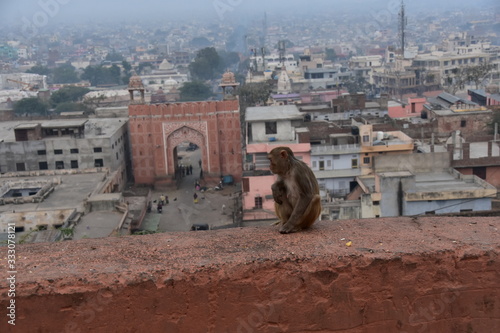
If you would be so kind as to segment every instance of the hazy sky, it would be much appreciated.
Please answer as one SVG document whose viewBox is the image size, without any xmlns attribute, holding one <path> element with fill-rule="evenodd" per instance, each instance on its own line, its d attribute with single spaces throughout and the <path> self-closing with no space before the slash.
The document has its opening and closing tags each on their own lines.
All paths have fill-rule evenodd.
<svg viewBox="0 0 500 333">
<path fill-rule="evenodd" d="M 204 18 L 218 20 L 233 20 L 238 17 L 267 12 L 271 15 L 279 12 L 288 13 L 295 10 L 297 13 L 315 11 L 319 12 L 351 9 L 354 12 L 362 10 L 368 11 L 387 10 L 393 10 L 398 7 L 400 0 L 132 0 L 0 0 L 0 23 L 17 24 L 28 22 L 37 22 L 41 25 L 55 23 L 62 21 L 78 21 L 83 22 L 91 20 L 103 21 L 108 20 L 143 20 Z M 405 0 L 408 10 L 420 10 L 427 7 L 430 13 L 438 8 L 458 9 L 468 5 L 478 10 L 481 5 L 494 6 L 498 0 L 411 0 Z"/>
</svg>

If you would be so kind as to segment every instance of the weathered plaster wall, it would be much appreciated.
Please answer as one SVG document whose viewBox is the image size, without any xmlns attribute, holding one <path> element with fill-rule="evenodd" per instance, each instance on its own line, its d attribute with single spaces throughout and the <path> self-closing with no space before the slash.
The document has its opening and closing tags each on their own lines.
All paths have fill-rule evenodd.
<svg viewBox="0 0 500 333">
<path fill-rule="evenodd" d="M 500 332 L 500 290 L 499 235 L 500 221 L 498 217 L 484 218 L 473 217 L 463 218 L 436 217 L 432 218 L 394 218 L 319 222 L 309 231 L 287 235 L 279 234 L 276 227 L 249 228 L 201 232 L 169 233 L 151 235 L 61 242 L 50 244 L 17 245 L 16 288 L 16 327 L 7 324 L 6 308 L 9 301 L 8 292 L 6 260 L 0 261 L 0 332 L 201 332 L 347 332 L 351 333 L 370 332 Z"/>
</svg>

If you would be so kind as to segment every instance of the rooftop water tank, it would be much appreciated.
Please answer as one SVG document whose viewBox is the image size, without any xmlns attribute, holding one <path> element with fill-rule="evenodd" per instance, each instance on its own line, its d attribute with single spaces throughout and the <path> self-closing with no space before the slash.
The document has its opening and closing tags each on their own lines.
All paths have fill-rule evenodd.
<svg viewBox="0 0 500 333">
<path fill-rule="evenodd" d="M 377 140 L 380 141 L 384 138 L 384 133 L 382 131 L 378 131 L 380 132 L 377 132 Z"/>
</svg>

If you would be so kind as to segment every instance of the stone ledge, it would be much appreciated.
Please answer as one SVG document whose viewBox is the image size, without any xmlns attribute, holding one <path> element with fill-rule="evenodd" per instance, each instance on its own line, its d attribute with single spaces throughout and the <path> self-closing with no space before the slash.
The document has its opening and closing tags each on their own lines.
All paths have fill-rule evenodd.
<svg viewBox="0 0 500 333">
<path fill-rule="evenodd" d="M 110 332 L 148 331 L 153 332 L 328 332 L 335 330 L 350 332 L 423 332 L 468 329 L 483 332 L 500 330 L 500 265 L 498 259 L 500 248 L 500 220 L 496 217 L 431 217 L 409 218 L 396 218 L 330 221 L 319 222 L 309 231 L 287 235 L 279 234 L 276 227 L 245 228 L 94 239 L 17 246 L 16 301 L 18 305 L 15 331 L 2 314 L 0 331 L 15 332 L 75 332 L 79 331 Z M 0 308 L 5 310 L 8 300 L 6 283 L 0 284 Z M 0 281 L 6 281 L 7 269 L 4 251 L 0 265 Z"/>
</svg>

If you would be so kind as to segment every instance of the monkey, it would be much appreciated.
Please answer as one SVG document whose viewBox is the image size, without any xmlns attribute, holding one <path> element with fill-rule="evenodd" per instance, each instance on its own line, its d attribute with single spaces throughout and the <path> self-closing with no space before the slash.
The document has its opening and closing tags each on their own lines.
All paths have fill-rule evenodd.
<svg viewBox="0 0 500 333">
<path fill-rule="evenodd" d="M 279 232 L 283 234 L 295 232 L 309 228 L 319 217 L 321 213 L 321 199 L 319 193 L 319 186 L 317 180 L 312 171 L 305 163 L 297 159 L 290 148 L 286 147 L 276 147 L 267 155 L 270 162 L 270 171 L 278 176 L 277 180 L 272 186 L 275 212 L 279 220 L 280 227 Z"/>
</svg>

